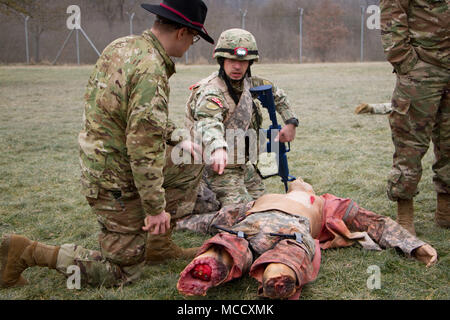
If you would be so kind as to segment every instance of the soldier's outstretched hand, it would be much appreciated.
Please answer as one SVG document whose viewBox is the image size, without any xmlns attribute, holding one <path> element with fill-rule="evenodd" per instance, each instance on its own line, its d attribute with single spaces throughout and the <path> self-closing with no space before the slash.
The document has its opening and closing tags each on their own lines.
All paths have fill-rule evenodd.
<svg viewBox="0 0 450 320">
<path fill-rule="evenodd" d="M 426 264 L 426 267 L 429 267 L 433 265 L 437 262 L 438 255 L 435 249 L 429 245 L 427 244 L 422 246 L 415 250 L 414 255 L 416 259 Z"/>
<path fill-rule="evenodd" d="M 294 140 L 296 135 L 296 128 L 295 126 L 291 124 L 287 124 L 281 129 L 278 135 L 275 139 L 275 142 L 279 141 L 282 143 L 290 142 Z"/>
<path fill-rule="evenodd" d="M 213 171 L 219 174 L 220 175 L 222 175 L 224 171 L 227 164 L 228 160 L 227 150 L 222 148 L 223 149 L 217 149 L 211 156 L 211 161 L 210 161 Z"/>
<path fill-rule="evenodd" d="M 181 149 L 186 151 L 189 152 L 194 159 L 195 163 L 197 163 L 202 160 L 202 147 L 199 145 L 193 142 L 188 140 L 183 140 L 179 145 L 179 146 Z"/>
<path fill-rule="evenodd" d="M 148 232 L 154 235 L 164 234 L 165 233 L 170 229 L 170 225 L 171 217 L 169 213 L 165 211 L 162 211 L 159 215 L 153 216 L 147 216 L 144 220 L 144 227 L 142 227 L 143 230 Z"/>
</svg>

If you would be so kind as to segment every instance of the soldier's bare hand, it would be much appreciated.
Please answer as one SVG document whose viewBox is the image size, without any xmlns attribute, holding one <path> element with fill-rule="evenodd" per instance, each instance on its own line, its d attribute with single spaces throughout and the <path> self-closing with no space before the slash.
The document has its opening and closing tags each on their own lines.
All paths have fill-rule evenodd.
<svg viewBox="0 0 450 320">
<path fill-rule="evenodd" d="M 154 235 L 163 234 L 167 232 L 170 228 L 170 225 L 171 217 L 169 213 L 165 211 L 162 211 L 159 215 L 153 216 L 147 216 L 144 220 L 144 227 L 142 227 L 143 230 L 148 232 Z"/>
<path fill-rule="evenodd" d="M 427 244 L 422 246 L 415 250 L 413 254 L 417 260 L 418 260 L 426 264 L 426 267 L 429 267 L 433 265 L 437 262 L 438 255 L 435 249 L 429 245 Z"/>
<path fill-rule="evenodd" d="M 296 135 L 296 127 L 292 124 L 287 124 L 281 129 L 278 135 L 275 139 L 275 142 L 282 142 L 280 143 L 290 142 L 294 140 Z"/>
<path fill-rule="evenodd" d="M 228 161 L 228 157 L 226 149 L 217 149 L 211 156 L 211 166 L 214 172 L 219 173 L 217 174 L 222 175 L 224 171 Z"/>
<path fill-rule="evenodd" d="M 193 142 L 188 140 L 183 140 L 179 145 L 180 148 L 190 153 L 193 157 L 196 163 L 202 159 L 202 150 L 201 146 Z"/>
</svg>

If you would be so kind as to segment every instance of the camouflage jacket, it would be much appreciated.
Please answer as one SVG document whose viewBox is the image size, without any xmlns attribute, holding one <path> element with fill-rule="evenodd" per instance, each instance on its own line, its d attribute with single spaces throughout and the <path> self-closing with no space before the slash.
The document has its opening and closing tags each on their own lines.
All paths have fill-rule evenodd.
<svg viewBox="0 0 450 320">
<path fill-rule="evenodd" d="M 228 128 L 226 124 L 231 117 L 236 108 L 236 105 L 229 93 L 225 82 L 219 77 L 218 72 L 214 72 L 213 74 L 199 82 L 191 88 L 192 92 L 188 101 L 186 111 L 186 126 L 192 133 L 201 136 L 203 145 L 210 150 L 214 150 L 228 147 L 225 137 L 225 132 Z M 281 116 L 284 122 L 289 119 L 297 117 L 291 108 L 284 90 L 278 88 L 271 82 L 265 79 L 255 76 L 250 78 L 250 87 L 254 87 L 264 85 L 272 85 L 274 98 L 277 111 Z M 256 108 L 251 107 L 252 112 L 249 129 L 259 130 L 261 128 L 263 116 L 260 104 L 256 101 Z M 241 95 L 245 95 L 243 91 Z M 246 130 L 246 128 L 241 129 Z"/>
<path fill-rule="evenodd" d="M 420 59 L 431 64 L 450 69 L 450 15 L 449 4 L 450 0 L 380 0 L 381 12 L 381 25 L 383 46 L 389 60 L 399 74 L 406 74 L 416 63 Z"/>
<path fill-rule="evenodd" d="M 168 81 L 170 76 L 175 73 L 175 65 L 155 36 L 148 29 L 140 36 L 132 36 L 121 38 L 111 43 L 101 55 L 89 80 L 85 96 L 84 125 L 79 135 L 80 157 L 83 193 L 88 197 L 97 198 L 99 188 L 120 192 L 124 198 L 139 194 L 146 215 L 156 215 L 165 209 L 165 193 L 163 187 L 163 168 L 165 161 L 166 142 L 174 126 L 168 119 L 169 86 Z"/>
</svg>

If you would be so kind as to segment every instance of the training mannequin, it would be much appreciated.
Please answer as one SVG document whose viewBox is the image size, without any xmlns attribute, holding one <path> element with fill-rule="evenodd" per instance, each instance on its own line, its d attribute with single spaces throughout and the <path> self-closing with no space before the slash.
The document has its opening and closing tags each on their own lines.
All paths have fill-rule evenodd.
<svg viewBox="0 0 450 320">
<path fill-rule="evenodd" d="M 276 299 L 298 299 L 303 285 L 314 280 L 317 276 L 320 267 L 321 249 L 350 246 L 358 242 L 366 249 L 379 251 L 383 247 L 395 247 L 401 250 L 408 256 L 413 257 L 429 266 L 437 262 L 437 253 L 432 247 L 414 236 L 390 218 L 381 216 L 360 207 L 350 199 L 344 199 L 328 194 L 317 196 L 311 186 L 299 178 L 290 184 L 289 192 L 285 195 L 277 194 L 264 195 L 257 200 L 247 203 L 228 206 L 215 213 L 193 216 L 178 222 L 177 230 L 188 229 L 205 233 L 221 231 L 203 244 L 196 257 L 181 273 L 177 286 L 179 292 L 185 295 L 205 295 L 208 289 L 240 277 L 247 272 L 260 283 L 258 295 Z"/>
</svg>

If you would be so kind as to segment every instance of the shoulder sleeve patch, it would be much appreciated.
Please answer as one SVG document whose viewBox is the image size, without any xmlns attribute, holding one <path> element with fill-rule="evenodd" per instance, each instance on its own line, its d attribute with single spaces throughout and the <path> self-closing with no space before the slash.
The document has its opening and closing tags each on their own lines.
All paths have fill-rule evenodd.
<svg viewBox="0 0 450 320">
<path fill-rule="evenodd" d="M 220 99 L 214 97 L 209 99 L 210 100 L 216 104 L 217 104 L 218 107 L 223 108 L 223 105 Z"/>
<path fill-rule="evenodd" d="M 224 105 L 221 99 L 217 97 L 211 96 L 203 98 L 198 105 L 198 107 L 197 112 L 202 113 L 204 113 L 210 116 L 214 116 L 219 113 L 223 112 L 224 109 L 225 111 Z"/>
</svg>

